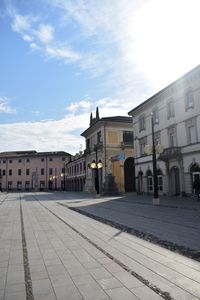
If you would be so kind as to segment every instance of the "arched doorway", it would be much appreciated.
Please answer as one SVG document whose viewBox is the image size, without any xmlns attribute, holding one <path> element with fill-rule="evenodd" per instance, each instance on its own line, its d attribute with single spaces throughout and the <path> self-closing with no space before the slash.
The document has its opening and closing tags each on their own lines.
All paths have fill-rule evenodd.
<svg viewBox="0 0 200 300">
<path fill-rule="evenodd" d="M 171 195 L 179 195 L 180 193 L 180 185 L 179 168 L 175 166 L 171 168 L 170 173 L 170 185 Z"/>
<path fill-rule="evenodd" d="M 135 191 L 135 171 L 134 158 L 132 157 L 130 157 L 126 159 L 124 163 L 124 184 L 125 192 L 131 192 Z"/>
</svg>

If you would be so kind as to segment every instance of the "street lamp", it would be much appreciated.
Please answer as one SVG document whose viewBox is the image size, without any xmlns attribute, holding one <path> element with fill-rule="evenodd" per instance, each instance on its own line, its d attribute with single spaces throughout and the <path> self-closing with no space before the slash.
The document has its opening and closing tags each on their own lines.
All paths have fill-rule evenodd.
<svg viewBox="0 0 200 300">
<path fill-rule="evenodd" d="M 98 146 L 96 145 L 94 145 L 94 148 L 96 156 L 96 160 L 93 160 L 91 164 L 90 163 L 90 168 L 94 169 L 95 171 L 95 186 L 97 194 L 98 196 L 100 192 L 99 183 L 99 168 L 100 170 L 103 166 L 103 164 L 101 160 L 98 161 L 98 154 L 97 156 Z"/>
</svg>

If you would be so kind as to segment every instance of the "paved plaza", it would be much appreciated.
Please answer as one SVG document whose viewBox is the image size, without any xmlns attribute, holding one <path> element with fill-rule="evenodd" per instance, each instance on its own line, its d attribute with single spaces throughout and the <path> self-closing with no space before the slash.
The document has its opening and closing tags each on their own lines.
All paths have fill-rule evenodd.
<svg viewBox="0 0 200 300">
<path fill-rule="evenodd" d="M 197 253 L 200 248 L 199 236 L 200 232 L 200 204 L 191 198 L 161 199 L 161 206 L 152 206 L 150 197 L 130 195 L 106 198 L 99 198 L 81 193 L 13 193 L 0 195 L 0 300 L 21 300 L 26 299 L 30 300 L 61 299 L 77 300 L 81 299 L 102 300 L 110 299 L 117 300 L 139 299 L 143 300 L 172 299 L 200 299 L 200 262 L 164 248 L 159 245 L 140 238 L 117 228 L 96 220 L 74 210 L 77 209 L 81 212 L 117 223 L 151 235 L 187 248 Z"/>
</svg>

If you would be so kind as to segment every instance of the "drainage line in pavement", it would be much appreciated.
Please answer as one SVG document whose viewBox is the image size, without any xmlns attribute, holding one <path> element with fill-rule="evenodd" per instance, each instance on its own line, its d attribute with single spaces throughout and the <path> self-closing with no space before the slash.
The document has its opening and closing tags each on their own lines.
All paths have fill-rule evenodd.
<svg viewBox="0 0 200 300">
<path fill-rule="evenodd" d="M 149 233 L 145 233 L 128 226 L 120 224 L 120 223 L 114 221 L 108 220 L 102 217 L 94 215 L 74 207 L 69 207 L 61 203 L 58 203 L 58 204 L 66 207 L 71 210 L 75 211 L 81 214 L 108 225 L 140 238 L 144 240 L 158 245 L 171 251 L 173 251 L 190 258 L 195 260 L 199 262 L 200 260 L 200 251 L 193 250 L 184 246 L 181 246 L 172 242 L 165 240 L 160 239 L 157 237 Z"/>
<path fill-rule="evenodd" d="M 20 213 L 21 225 L 22 243 L 23 253 L 24 271 L 25 277 L 26 295 L 26 300 L 34 300 L 32 287 L 32 283 L 30 271 L 28 258 L 28 254 L 26 242 L 24 226 L 23 215 L 21 200 L 21 195 L 20 197 Z"/>
<path fill-rule="evenodd" d="M 141 276 L 125 265 L 120 261 L 113 256 L 102 248 L 92 241 L 87 237 L 79 231 L 64 220 L 53 212 L 47 207 L 44 205 L 35 197 L 37 199 L 41 206 L 42 206 L 47 210 L 71 229 L 74 231 L 84 239 L 91 244 L 105 255 L 116 263 L 136 278 L 141 282 L 152 290 L 166 300 L 174 300 L 168 292 L 165 292 L 163 291 L 155 285 L 151 284 L 148 280 L 145 279 Z M 67 207 L 64 205 L 63 205 L 63 206 Z"/>
</svg>

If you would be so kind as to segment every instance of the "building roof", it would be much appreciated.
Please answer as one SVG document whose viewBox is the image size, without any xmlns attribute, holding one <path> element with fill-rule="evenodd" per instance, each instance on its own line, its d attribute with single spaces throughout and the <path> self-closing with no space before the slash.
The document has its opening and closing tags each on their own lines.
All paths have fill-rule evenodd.
<svg viewBox="0 0 200 300">
<path fill-rule="evenodd" d="M 111 122 L 122 123 L 130 123 L 131 125 L 132 121 L 132 118 L 128 116 L 114 116 L 112 117 L 104 117 L 100 119 L 98 119 L 89 126 L 91 127 L 88 127 L 82 134 L 81 132 L 81 136 L 85 137 L 90 130 L 94 128 L 95 125 L 97 125 L 97 126 L 101 124 L 101 123 L 103 124 L 107 122 L 113 123 Z"/>
<path fill-rule="evenodd" d="M 200 65 L 197 66 L 179 78 L 161 90 L 157 93 L 152 96 L 140 104 L 130 111 L 129 110 L 128 115 L 131 115 L 139 109 L 147 104 L 152 101 L 153 101 L 159 96 L 163 93 L 170 88 L 171 88 L 188 78 L 190 76 L 200 71 Z"/>
<path fill-rule="evenodd" d="M 4 152 L 0 152 L 0 158 L 15 157 L 29 157 L 46 156 L 70 156 L 71 158 L 71 154 L 68 153 L 64 151 L 60 151 L 42 152 L 38 152 L 34 150 L 26 151 L 14 151 Z"/>
</svg>

